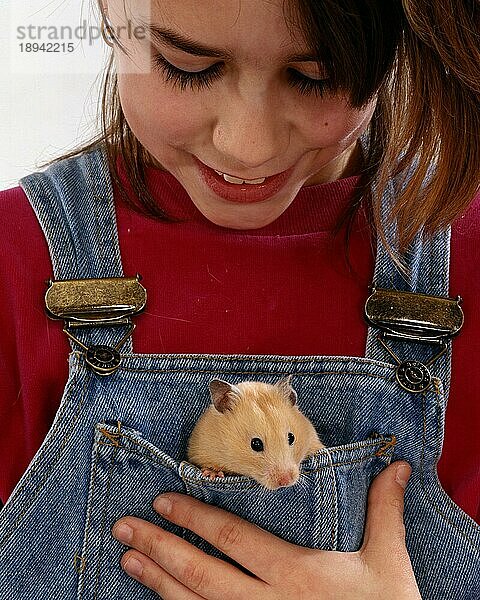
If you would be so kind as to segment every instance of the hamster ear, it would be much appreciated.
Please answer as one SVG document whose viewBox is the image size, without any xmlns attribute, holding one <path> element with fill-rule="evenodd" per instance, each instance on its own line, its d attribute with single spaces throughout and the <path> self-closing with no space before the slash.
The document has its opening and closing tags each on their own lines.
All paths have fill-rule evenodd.
<svg viewBox="0 0 480 600">
<path fill-rule="evenodd" d="M 217 411 L 222 413 L 233 408 L 240 392 L 240 390 L 235 386 L 222 380 L 214 379 L 209 382 L 210 395 L 213 404 Z"/>
<path fill-rule="evenodd" d="M 296 391 L 292 388 L 291 383 L 292 375 L 287 375 L 289 376 L 284 377 L 278 381 L 275 385 L 281 392 L 284 396 L 286 400 L 288 400 L 294 406 L 297 402 L 297 395 Z"/>
</svg>

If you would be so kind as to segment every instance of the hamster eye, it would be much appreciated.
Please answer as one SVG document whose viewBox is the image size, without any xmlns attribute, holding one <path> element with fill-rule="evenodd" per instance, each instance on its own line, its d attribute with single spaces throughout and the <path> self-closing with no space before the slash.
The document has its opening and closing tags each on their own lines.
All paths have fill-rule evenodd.
<svg viewBox="0 0 480 600">
<path fill-rule="evenodd" d="M 289 445 L 292 445 L 294 443 L 295 437 L 293 433 L 289 432 L 288 435 L 288 441 Z"/>
<path fill-rule="evenodd" d="M 251 441 L 251 447 L 254 451 L 259 452 L 263 451 L 264 447 L 262 440 L 259 438 L 253 438 Z"/>
</svg>

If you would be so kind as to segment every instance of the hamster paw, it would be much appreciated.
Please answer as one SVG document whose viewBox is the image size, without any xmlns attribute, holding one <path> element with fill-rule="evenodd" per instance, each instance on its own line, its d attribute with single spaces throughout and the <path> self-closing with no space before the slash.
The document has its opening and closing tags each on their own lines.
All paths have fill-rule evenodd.
<svg viewBox="0 0 480 600">
<path fill-rule="evenodd" d="M 202 470 L 202 475 L 209 478 L 212 482 L 216 477 L 223 478 L 225 477 L 224 472 L 220 470 L 221 471 L 206 468 Z"/>
</svg>

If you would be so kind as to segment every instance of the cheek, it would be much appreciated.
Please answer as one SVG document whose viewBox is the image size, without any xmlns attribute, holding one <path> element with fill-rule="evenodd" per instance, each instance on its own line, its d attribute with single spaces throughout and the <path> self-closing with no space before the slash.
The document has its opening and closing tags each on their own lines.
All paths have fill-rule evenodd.
<svg viewBox="0 0 480 600">
<path fill-rule="evenodd" d="M 194 97 L 194 93 L 176 93 L 167 89 L 159 80 L 161 76 L 157 74 L 144 75 L 124 74 L 118 77 L 118 86 L 123 112 L 130 127 L 140 142 L 148 148 L 156 148 L 160 145 L 171 145 L 177 147 L 188 146 L 205 128 L 207 123 L 205 111 L 199 102 Z"/>
<path fill-rule="evenodd" d="M 346 148 L 359 136 L 369 123 L 375 109 L 376 100 L 374 100 L 366 106 L 361 109 L 354 109 L 349 107 L 345 99 L 340 99 L 337 98 L 320 103 L 318 107 L 310 113 L 309 122 L 315 124 L 312 130 L 310 142 L 314 145 L 321 147 L 338 146 Z"/>
</svg>

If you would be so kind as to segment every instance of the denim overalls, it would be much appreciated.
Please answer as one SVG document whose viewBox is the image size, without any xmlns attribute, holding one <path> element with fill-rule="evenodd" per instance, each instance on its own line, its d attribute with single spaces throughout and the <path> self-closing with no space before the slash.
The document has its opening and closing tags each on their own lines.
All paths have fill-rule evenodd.
<svg viewBox="0 0 480 600">
<path fill-rule="evenodd" d="M 122 365 L 113 375 L 99 376 L 86 366 L 84 354 L 74 342 L 69 359 L 69 376 L 56 418 L 42 445 L 0 514 L 0 599 L 125 600 L 158 597 L 125 574 L 118 565 L 125 548 L 110 535 L 113 523 L 123 515 L 134 515 L 161 525 L 212 553 L 219 554 L 196 535 L 164 521 L 152 508 L 153 498 L 165 491 L 183 492 L 231 511 L 294 543 L 327 550 L 354 551 L 361 546 L 368 489 L 374 477 L 392 460 L 405 459 L 414 467 L 406 492 L 405 518 L 408 548 L 423 600 L 480 600 L 480 527 L 446 496 L 438 481 L 435 467 L 441 453 L 452 348 L 430 367 L 434 384 L 424 393 L 408 393 L 396 382 L 394 361 L 377 339 L 377 331 L 370 327 L 365 357 L 250 355 L 134 355 L 130 337 L 121 349 Z M 208 382 L 217 377 L 233 383 L 248 379 L 272 382 L 291 373 L 302 411 L 311 419 L 327 447 L 302 463 L 300 480 L 294 486 L 269 492 L 247 477 L 230 476 L 209 482 L 186 458 L 187 441 L 196 421 L 209 403 Z M 20 180 L 47 238 L 56 280 L 123 276 L 111 183 L 104 151 L 100 149 L 56 163 L 44 171 Z M 425 243 L 416 238 L 409 260 L 413 274 L 409 287 L 398 273 L 381 243 L 378 247 L 374 279 L 376 286 L 447 296 L 448 286 L 450 230 Z M 433 350 L 419 343 L 394 342 L 392 347 L 399 358 L 427 361 Z M 83 331 L 83 343 L 115 346 L 122 332 L 112 327 Z M 396 189 L 393 181 L 384 198 L 385 213 Z"/>
</svg>

